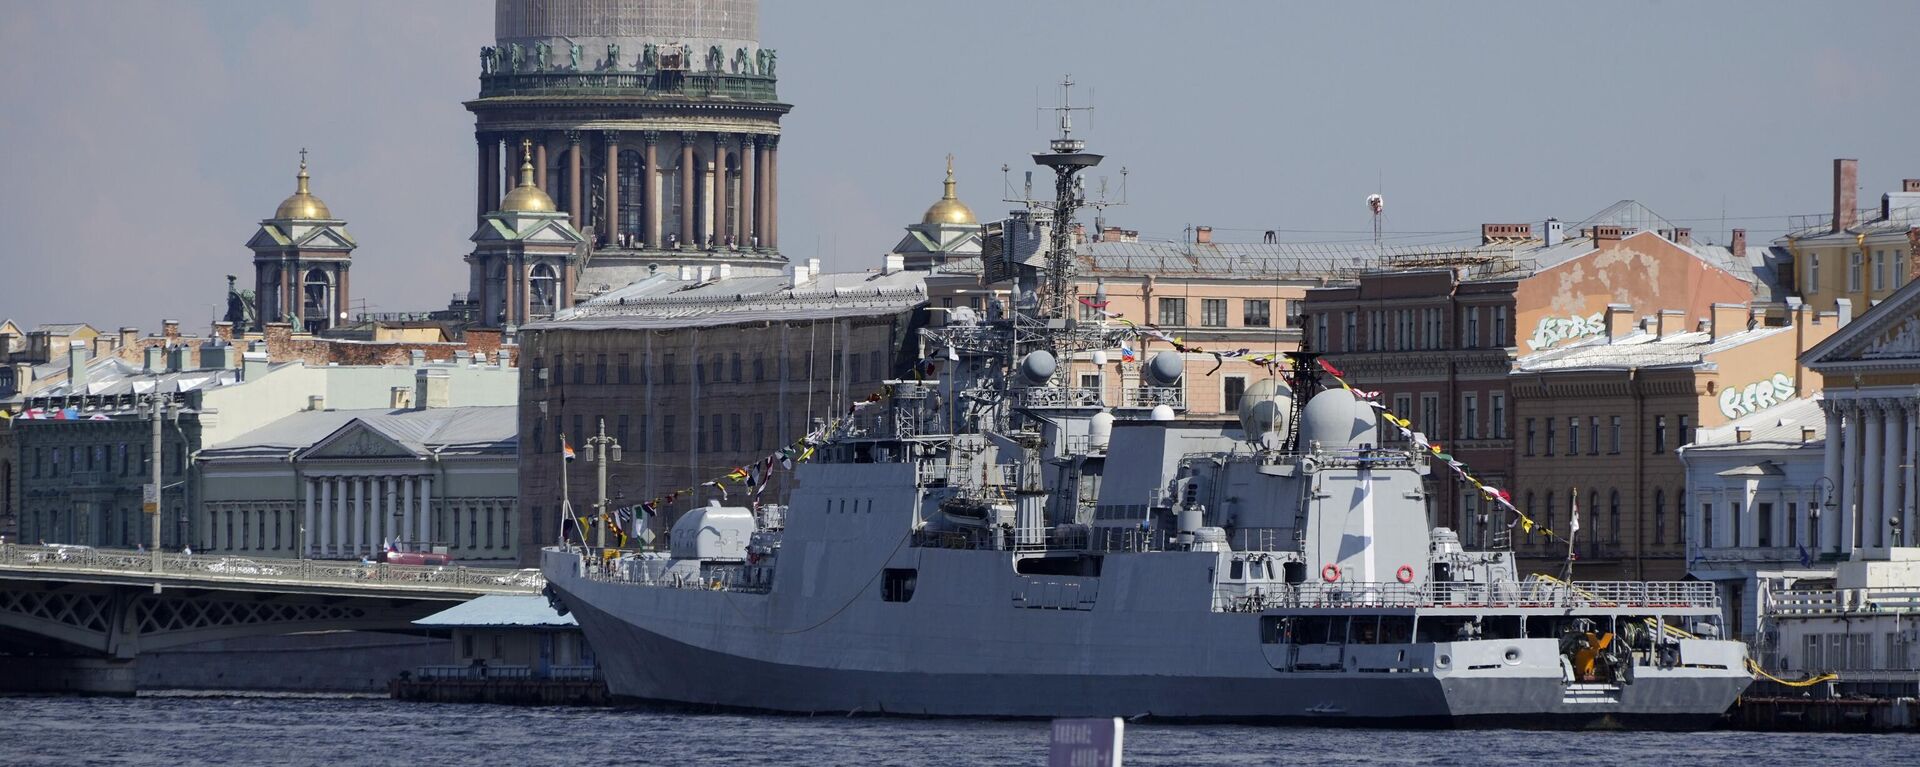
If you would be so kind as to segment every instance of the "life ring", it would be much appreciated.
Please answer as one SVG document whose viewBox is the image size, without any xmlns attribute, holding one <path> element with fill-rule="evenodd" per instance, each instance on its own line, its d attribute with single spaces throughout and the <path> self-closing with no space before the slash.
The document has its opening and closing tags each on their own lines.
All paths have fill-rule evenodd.
<svg viewBox="0 0 1920 767">
<path fill-rule="evenodd" d="M 1408 565 L 1404 564 L 1397 569 L 1396 576 L 1399 582 L 1403 584 L 1409 584 L 1413 581 L 1415 574 L 1412 568 Z"/>
<path fill-rule="evenodd" d="M 1332 564 L 1328 564 L 1323 567 L 1320 573 L 1323 581 L 1331 583 L 1339 580 L 1341 572 L 1339 566 Z"/>
</svg>

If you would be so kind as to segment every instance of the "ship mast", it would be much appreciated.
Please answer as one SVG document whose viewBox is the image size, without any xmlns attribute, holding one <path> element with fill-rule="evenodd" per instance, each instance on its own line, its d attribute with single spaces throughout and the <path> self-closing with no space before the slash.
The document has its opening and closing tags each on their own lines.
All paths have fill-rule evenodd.
<svg viewBox="0 0 1920 767">
<path fill-rule="evenodd" d="M 1091 112 L 1093 108 L 1072 106 L 1071 91 L 1074 84 L 1069 74 L 1062 80 L 1062 104 L 1055 108 L 1060 135 L 1049 143 L 1050 151 L 1031 155 L 1037 164 L 1051 168 L 1056 176 L 1055 191 L 1045 279 L 1040 286 L 1038 314 L 1041 319 L 1063 321 L 1072 317 L 1076 293 L 1073 279 L 1076 265 L 1072 237 L 1072 226 L 1077 212 L 1086 202 L 1080 173 L 1099 164 L 1104 156 L 1085 152 L 1085 141 L 1073 137 L 1073 112 Z M 1073 348 L 1064 339 L 1065 322 L 1048 322 L 1047 345 L 1056 356 L 1063 356 Z"/>
</svg>

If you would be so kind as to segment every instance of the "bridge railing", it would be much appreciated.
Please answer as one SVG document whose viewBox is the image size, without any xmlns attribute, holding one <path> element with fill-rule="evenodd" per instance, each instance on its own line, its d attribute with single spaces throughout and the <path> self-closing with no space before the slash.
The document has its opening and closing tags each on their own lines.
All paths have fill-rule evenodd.
<svg viewBox="0 0 1920 767">
<path fill-rule="evenodd" d="M 445 590 L 538 593 L 546 583 L 537 571 L 455 566 L 427 566 L 323 560 L 256 558 L 222 555 L 163 553 L 161 575 L 211 580 L 362 585 L 388 585 Z M 0 568 L 53 570 L 71 572 L 134 575 L 153 574 L 152 553 L 80 546 L 0 544 Z"/>
</svg>

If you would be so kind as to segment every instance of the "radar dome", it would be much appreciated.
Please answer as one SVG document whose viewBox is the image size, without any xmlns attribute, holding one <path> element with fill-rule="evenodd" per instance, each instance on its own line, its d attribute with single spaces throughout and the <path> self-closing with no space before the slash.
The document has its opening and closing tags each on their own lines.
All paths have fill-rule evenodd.
<svg viewBox="0 0 1920 767">
<path fill-rule="evenodd" d="M 1020 363 L 1018 372 L 1025 380 L 1034 385 L 1044 384 L 1054 375 L 1056 368 L 1056 361 L 1052 354 L 1045 350 L 1037 350 L 1025 356 Z"/>
<path fill-rule="evenodd" d="M 1293 401 L 1292 391 L 1283 383 L 1271 377 L 1254 383 L 1244 392 L 1238 412 L 1238 418 L 1246 438 L 1250 441 L 1257 441 L 1263 434 L 1276 433 L 1284 436 L 1290 427 L 1291 410 Z"/>
<path fill-rule="evenodd" d="M 1155 406 L 1150 412 L 1150 420 L 1155 421 L 1171 421 L 1175 419 L 1175 413 L 1169 405 L 1163 404 Z"/>
<path fill-rule="evenodd" d="M 1328 447 L 1368 444 L 1378 444 L 1377 427 L 1373 409 L 1355 398 L 1347 389 L 1328 389 L 1314 396 L 1303 410 L 1300 436 L 1303 447 L 1316 442 Z"/>
<path fill-rule="evenodd" d="M 1183 359 L 1179 354 L 1169 351 L 1162 351 L 1155 354 L 1143 368 L 1142 373 L 1154 386 L 1172 386 L 1178 382 L 1183 372 Z"/>
</svg>

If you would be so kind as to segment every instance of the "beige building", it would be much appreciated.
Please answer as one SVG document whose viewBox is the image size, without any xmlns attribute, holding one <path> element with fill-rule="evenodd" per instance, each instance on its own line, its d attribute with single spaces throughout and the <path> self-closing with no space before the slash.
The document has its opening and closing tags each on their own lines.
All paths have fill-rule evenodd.
<svg viewBox="0 0 1920 767">
<path fill-rule="evenodd" d="M 1686 534 L 1682 522 L 1687 502 L 1685 468 L 1676 451 L 1694 439 L 1694 431 L 1776 408 L 1821 390 L 1823 382 L 1798 364 L 1799 355 L 1833 333 L 1839 322 L 1832 314 L 1816 316 L 1805 306 L 1784 315 L 1738 304 L 1716 304 L 1707 319 L 1667 310 L 1638 320 L 1629 306 L 1611 306 L 1603 313 L 1603 335 L 1519 358 L 1510 377 L 1515 423 L 1513 502 L 1538 525 L 1532 533 L 1513 531 L 1522 568 L 1559 575 L 1568 560 L 1567 535 L 1572 537 L 1576 579 L 1680 580 L 1686 573 Z M 1569 515 L 1577 502 L 1580 529 L 1574 533 Z M 1541 529 L 1552 530 L 1560 539 L 1546 538 Z"/>
</svg>

